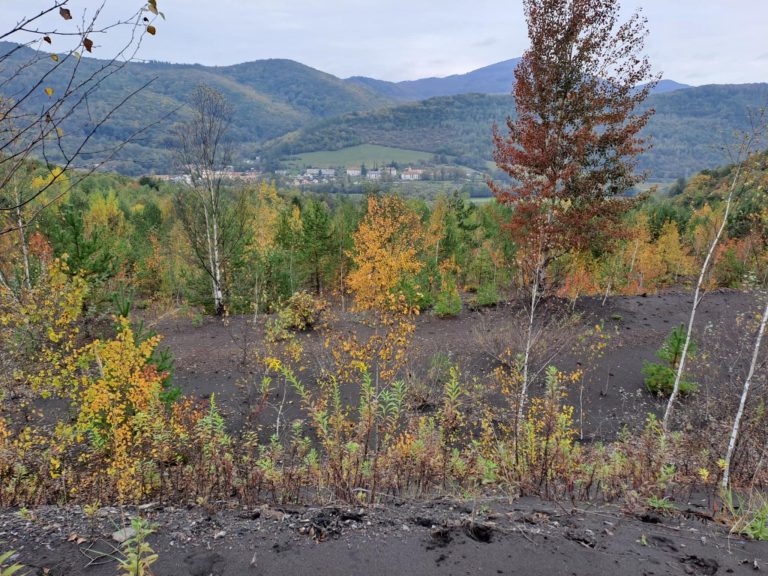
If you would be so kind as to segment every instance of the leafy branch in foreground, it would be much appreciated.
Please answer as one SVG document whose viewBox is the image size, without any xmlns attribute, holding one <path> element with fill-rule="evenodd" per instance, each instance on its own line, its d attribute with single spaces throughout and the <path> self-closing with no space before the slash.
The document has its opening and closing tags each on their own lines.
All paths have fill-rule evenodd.
<svg viewBox="0 0 768 576">
<path fill-rule="evenodd" d="M 78 25 L 67 5 L 69 0 L 58 0 L 34 15 L 23 18 L 0 35 L 0 40 L 26 39 L 23 43 L 13 45 L 0 54 L 0 71 L 3 77 L 0 83 L 0 190 L 4 192 L 19 172 L 34 158 L 42 159 L 48 167 L 58 163 L 60 168 L 47 183 L 21 198 L 0 195 L 0 213 L 20 210 L 41 198 L 49 188 L 58 185 L 64 174 L 80 160 L 88 160 L 90 173 L 121 150 L 128 141 L 121 141 L 108 150 L 89 149 L 88 144 L 97 132 L 114 117 L 115 113 L 146 87 L 150 81 L 115 101 L 106 102 L 102 95 L 103 86 L 134 59 L 146 34 L 153 35 L 157 32 L 152 20 L 160 14 L 155 0 L 144 3 L 128 17 L 105 22 L 102 15 L 103 5 L 91 14 L 83 14 L 82 23 Z M 114 32 L 118 29 L 127 29 L 125 39 L 108 59 L 98 60 L 84 57 L 99 49 L 92 40 L 100 35 Z M 88 123 L 84 130 L 67 132 L 73 118 L 87 115 Z M 25 223 L 17 223 L 8 230 L 0 230 L 1 235 Z M 51 203 L 49 199 L 39 203 L 39 209 Z M 59 52 L 48 52 L 52 48 L 58 48 Z"/>
</svg>

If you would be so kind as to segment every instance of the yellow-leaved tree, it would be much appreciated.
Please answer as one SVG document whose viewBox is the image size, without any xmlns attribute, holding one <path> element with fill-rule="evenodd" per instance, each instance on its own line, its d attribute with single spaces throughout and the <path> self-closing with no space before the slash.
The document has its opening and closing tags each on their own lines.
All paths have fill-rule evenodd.
<svg viewBox="0 0 768 576">
<path fill-rule="evenodd" d="M 402 365 L 415 328 L 410 317 L 418 312 L 418 308 L 409 303 L 403 283 L 422 269 L 419 255 L 423 240 L 423 232 L 419 216 L 398 196 L 369 196 L 367 212 L 354 235 L 354 250 L 351 254 L 354 266 L 347 279 L 348 286 L 355 295 L 355 310 L 373 312 L 372 323 L 374 331 L 366 341 L 360 343 L 354 335 L 340 341 L 334 352 L 337 364 L 346 375 L 354 373 L 354 365 L 362 362 L 372 373 L 377 388 L 380 378 L 390 380 Z"/>
<path fill-rule="evenodd" d="M 162 399 L 163 382 L 167 375 L 150 362 L 160 339 L 156 336 L 139 340 L 126 317 L 118 319 L 118 333 L 114 338 L 104 341 L 96 340 L 80 351 L 78 361 L 79 366 L 89 365 L 94 369 L 81 371 L 68 392 L 75 406 L 80 408 L 74 427 L 60 426 L 59 430 L 65 439 L 91 443 L 90 456 L 103 463 L 107 478 L 112 481 L 121 500 L 130 500 L 140 498 L 153 487 L 150 479 L 157 476 L 155 469 L 157 462 L 168 459 L 170 435 L 178 431 Z"/>
<path fill-rule="evenodd" d="M 265 300 L 264 286 L 267 281 L 265 267 L 271 251 L 275 249 L 281 212 L 284 208 L 285 202 L 278 196 L 275 182 L 269 183 L 263 181 L 258 184 L 255 201 L 247 206 L 250 212 L 248 220 L 251 226 L 249 241 L 246 247 L 246 252 L 249 256 L 250 282 L 253 288 L 252 303 L 255 318 Z"/>
<path fill-rule="evenodd" d="M 367 212 L 357 231 L 353 235 L 355 248 L 352 257 L 355 268 L 348 276 L 348 285 L 355 295 L 355 305 L 358 310 L 372 310 L 382 312 L 409 312 L 401 284 L 406 276 L 418 273 L 422 265 L 418 257 L 423 234 L 420 219 L 398 196 L 377 197 L 371 196 L 368 200 Z"/>
</svg>

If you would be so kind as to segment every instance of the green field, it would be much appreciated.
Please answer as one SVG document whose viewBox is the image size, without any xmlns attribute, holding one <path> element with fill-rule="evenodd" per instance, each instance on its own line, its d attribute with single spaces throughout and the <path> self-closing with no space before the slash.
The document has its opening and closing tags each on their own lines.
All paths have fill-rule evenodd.
<svg viewBox="0 0 768 576">
<path fill-rule="evenodd" d="M 376 165 L 383 166 L 393 162 L 401 164 L 415 164 L 421 161 L 428 161 L 433 158 L 433 154 L 428 152 L 410 150 L 365 144 L 341 149 L 334 151 L 323 151 L 308 153 L 290 157 L 284 164 L 295 168 L 308 167 L 324 168 L 333 167 L 358 167 L 363 164 L 370 168 Z"/>
</svg>

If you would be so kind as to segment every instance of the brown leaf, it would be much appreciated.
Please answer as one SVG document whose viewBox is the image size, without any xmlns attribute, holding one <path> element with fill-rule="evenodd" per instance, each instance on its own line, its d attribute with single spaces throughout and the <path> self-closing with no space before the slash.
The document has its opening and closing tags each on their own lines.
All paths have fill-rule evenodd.
<svg viewBox="0 0 768 576">
<path fill-rule="evenodd" d="M 60 15 L 64 20 L 68 20 L 72 19 L 72 16 L 70 10 L 66 8 L 61 7 L 59 11 Z"/>
<path fill-rule="evenodd" d="M 156 0 L 149 0 L 147 7 L 149 11 L 156 15 L 158 14 L 158 12 Z"/>
<path fill-rule="evenodd" d="M 91 51 L 92 53 L 93 41 L 86 37 L 83 40 L 83 44 L 84 48 L 90 53 Z"/>
<path fill-rule="evenodd" d="M 43 37 L 43 40 L 49 44 L 53 43 L 52 42 L 51 37 L 46 35 L 46 36 Z"/>
<path fill-rule="evenodd" d="M 146 31 L 151 35 L 155 35 L 156 33 L 156 29 L 154 26 L 150 25 L 148 25 Z"/>
</svg>

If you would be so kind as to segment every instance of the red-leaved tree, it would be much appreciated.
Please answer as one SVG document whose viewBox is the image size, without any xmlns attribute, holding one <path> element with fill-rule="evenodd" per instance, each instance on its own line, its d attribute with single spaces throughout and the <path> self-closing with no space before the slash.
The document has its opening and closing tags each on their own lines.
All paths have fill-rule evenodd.
<svg viewBox="0 0 768 576">
<path fill-rule="evenodd" d="M 524 0 L 530 46 L 516 69 L 514 92 L 517 116 L 507 120 L 508 134 L 494 127 L 495 163 L 511 177 L 511 184 L 489 183 L 498 201 L 514 206 L 509 230 L 518 247 L 518 262 L 530 280 L 531 291 L 528 336 L 524 358 L 519 413 L 521 417 L 529 382 L 529 355 L 534 336 L 534 311 L 550 283 L 546 275 L 553 261 L 569 252 L 606 246 L 622 234 L 621 217 L 632 204 L 619 197 L 643 178 L 635 173 L 636 157 L 645 148 L 639 133 L 651 116 L 652 110 L 636 111 L 659 78 L 653 75 L 647 58 L 642 55 L 647 21 L 638 13 L 620 24 L 618 0 Z"/>
</svg>

